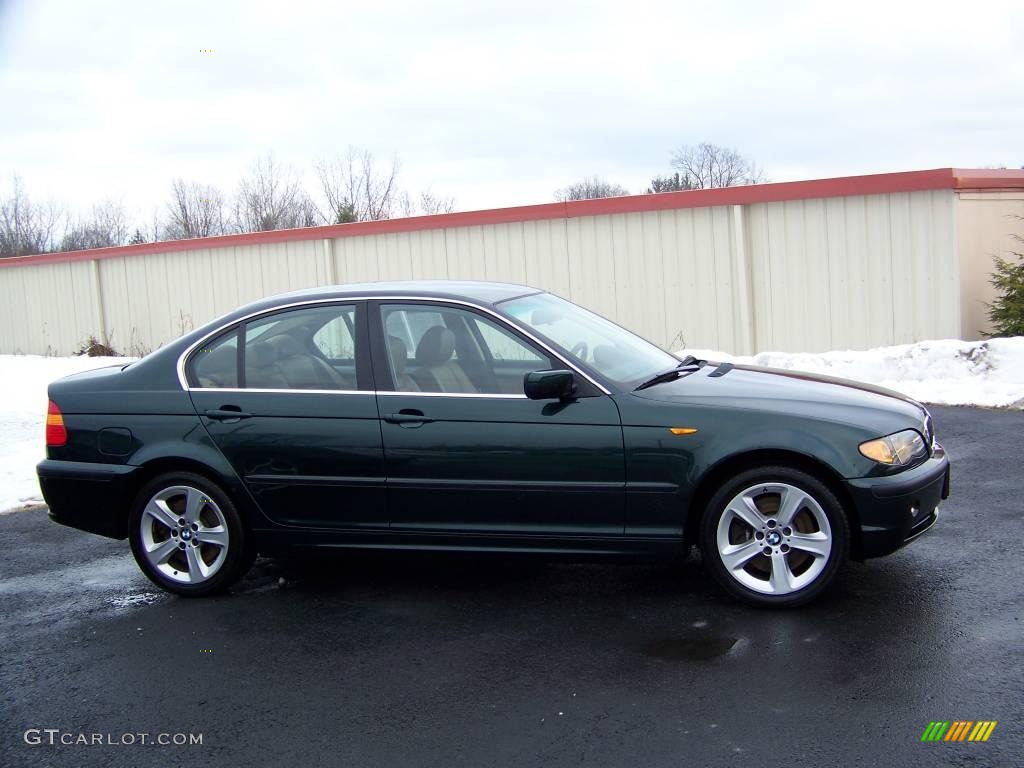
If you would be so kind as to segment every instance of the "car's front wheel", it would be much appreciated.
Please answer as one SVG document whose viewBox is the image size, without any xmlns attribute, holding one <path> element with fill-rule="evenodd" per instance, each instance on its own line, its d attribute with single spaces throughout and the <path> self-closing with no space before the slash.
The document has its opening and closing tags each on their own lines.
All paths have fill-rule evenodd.
<svg viewBox="0 0 1024 768">
<path fill-rule="evenodd" d="M 727 592 L 746 602 L 759 605 L 796 606 L 814 599 L 833 582 L 847 559 L 849 548 L 849 524 L 841 503 L 826 485 L 813 476 L 795 469 L 780 466 L 747 470 L 731 479 L 712 497 L 703 517 L 701 529 L 702 557 L 715 579 Z"/>
<path fill-rule="evenodd" d="M 131 511 L 129 534 L 131 549 L 139 566 L 149 579 L 164 589 L 185 596 L 204 596 L 223 590 L 242 576 L 252 564 L 253 553 L 247 530 L 232 502 L 219 487 L 201 475 L 181 472 L 161 475 L 147 484 L 138 495 Z"/>
</svg>

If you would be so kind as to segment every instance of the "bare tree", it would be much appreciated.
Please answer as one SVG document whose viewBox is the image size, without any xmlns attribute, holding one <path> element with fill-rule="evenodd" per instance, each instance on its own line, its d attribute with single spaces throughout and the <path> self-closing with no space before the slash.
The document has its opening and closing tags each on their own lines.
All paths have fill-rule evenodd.
<svg viewBox="0 0 1024 768">
<path fill-rule="evenodd" d="M 674 183 L 667 189 L 703 189 L 762 183 L 765 179 L 763 172 L 754 162 L 733 149 L 704 142 L 697 145 L 685 145 L 673 153 L 671 164 L 678 172 L 678 176 L 652 180 L 653 191 L 658 191 L 655 182 L 669 181 Z"/>
<path fill-rule="evenodd" d="M 399 166 L 397 158 L 393 158 L 390 167 L 378 168 L 371 152 L 350 146 L 345 154 L 316 164 L 316 168 L 327 207 L 321 216 L 329 223 L 345 223 L 355 221 L 373 221 L 391 218 L 403 205 L 396 183 Z"/>
<path fill-rule="evenodd" d="M 255 162 L 249 177 L 241 181 L 234 203 L 233 225 L 239 232 L 247 232 L 311 226 L 321 223 L 316 208 L 291 169 L 276 162 L 271 154 Z"/>
<path fill-rule="evenodd" d="M 559 189 L 554 192 L 555 199 L 561 202 L 612 197 L 628 195 L 629 191 L 620 185 L 608 182 L 596 176 L 585 178 L 578 182 Z"/>
<path fill-rule="evenodd" d="M 456 203 L 455 198 L 439 196 L 428 189 L 420 193 L 419 202 L 419 210 L 422 215 L 430 215 L 450 213 L 454 212 Z"/>
<path fill-rule="evenodd" d="M 0 199 L 0 257 L 20 256 L 46 252 L 54 247 L 56 231 L 64 217 L 62 209 L 53 202 L 38 204 L 32 202 L 19 176 L 13 175 L 10 194 Z"/>
<path fill-rule="evenodd" d="M 438 196 L 429 189 L 420 193 L 418 200 L 414 200 L 408 192 L 402 192 L 399 196 L 398 208 L 402 216 L 408 217 L 420 215 L 431 215 L 451 213 L 455 210 L 455 198 Z"/>
<path fill-rule="evenodd" d="M 164 239 L 172 240 L 219 235 L 226 231 L 225 203 L 223 195 L 216 187 L 190 182 L 177 178 L 172 181 L 172 199 L 168 204 L 169 220 L 164 228 Z"/>
<path fill-rule="evenodd" d="M 122 205 L 109 200 L 93 206 L 90 218 L 81 219 L 69 225 L 61 241 L 59 250 L 64 251 L 83 250 L 124 245 L 129 237 L 130 229 L 124 209 Z"/>
</svg>

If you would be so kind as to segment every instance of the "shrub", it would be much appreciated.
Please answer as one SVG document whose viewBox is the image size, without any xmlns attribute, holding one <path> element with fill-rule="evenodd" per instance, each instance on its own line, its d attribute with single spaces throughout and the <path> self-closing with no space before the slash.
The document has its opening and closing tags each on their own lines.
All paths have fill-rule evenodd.
<svg viewBox="0 0 1024 768">
<path fill-rule="evenodd" d="M 110 346 L 100 341 L 91 334 L 74 354 L 78 356 L 101 357 L 121 357 L 123 355 L 115 350 Z"/>
</svg>

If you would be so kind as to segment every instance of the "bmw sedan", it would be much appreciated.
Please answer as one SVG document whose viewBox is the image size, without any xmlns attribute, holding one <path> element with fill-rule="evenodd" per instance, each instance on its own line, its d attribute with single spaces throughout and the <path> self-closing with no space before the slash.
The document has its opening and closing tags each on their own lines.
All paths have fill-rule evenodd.
<svg viewBox="0 0 1024 768">
<path fill-rule="evenodd" d="M 949 463 L 924 406 L 892 391 L 838 379 L 689 358 L 680 359 L 593 313 L 551 294 L 519 285 L 473 282 L 414 282 L 335 286 L 285 294 L 242 307 L 133 363 L 77 374 L 50 384 L 46 458 L 36 468 L 52 520 L 103 536 L 127 540 L 140 567 L 159 587 L 195 597 L 223 590 L 245 574 L 256 554 L 387 549 L 680 557 L 698 545 L 707 570 L 726 592 L 749 603 L 789 607 L 810 601 L 831 585 L 847 560 L 886 555 L 921 535 L 937 521 L 939 503 L 949 494 Z"/>
</svg>

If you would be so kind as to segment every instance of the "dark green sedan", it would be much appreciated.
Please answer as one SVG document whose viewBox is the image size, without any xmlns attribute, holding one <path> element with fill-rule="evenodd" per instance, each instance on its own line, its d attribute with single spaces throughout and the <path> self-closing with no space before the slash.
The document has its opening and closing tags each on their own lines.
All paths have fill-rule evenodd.
<svg viewBox="0 0 1024 768">
<path fill-rule="evenodd" d="M 551 294 L 519 285 L 467 282 L 416 282 L 334 286 L 281 295 L 240 308 L 133 363 L 70 376 L 50 384 L 46 458 L 37 469 L 52 520 L 105 536 L 128 540 L 140 568 L 161 588 L 183 595 L 206 595 L 226 588 L 244 574 L 256 556 L 315 550 L 394 549 L 683 556 L 696 544 L 709 571 L 727 592 L 750 603 L 787 606 L 808 602 L 831 584 L 846 561 L 888 554 L 930 529 L 949 490 L 949 464 L 925 407 L 892 391 L 835 379 L 675 356 L 600 317 Z"/>
</svg>

